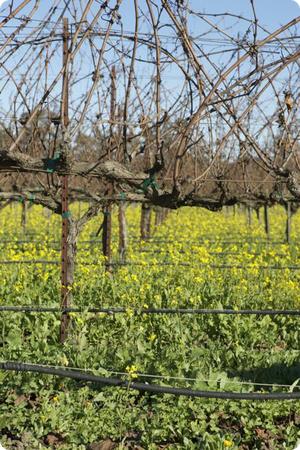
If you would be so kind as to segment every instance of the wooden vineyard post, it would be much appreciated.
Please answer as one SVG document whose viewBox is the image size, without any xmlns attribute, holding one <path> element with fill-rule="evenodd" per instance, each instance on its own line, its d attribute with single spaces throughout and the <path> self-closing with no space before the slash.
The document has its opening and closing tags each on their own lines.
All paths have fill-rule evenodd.
<svg viewBox="0 0 300 450">
<path fill-rule="evenodd" d="M 291 203 L 289 202 L 287 202 L 287 206 L 286 213 L 287 214 L 286 221 L 286 241 L 289 245 L 290 244 L 291 236 Z"/>
<path fill-rule="evenodd" d="M 170 212 L 171 211 L 167 208 L 162 208 L 161 213 L 161 219 L 160 224 L 162 224 L 167 218 Z"/>
<path fill-rule="evenodd" d="M 62 231 L 61 254 L 61 306 L 62 310 L 70 306 L 70 302 L 69 295 L 70 297 L 68 270 L 68 244 L 69 224 L 68 195 L 68 176 L 62 176 L 62 192 L 61 196 L 62 216 Z M 61 119 L 64 130 L 66 130 L 69 124 L 68 109 L 68 95 L 69 91 L 68 84 L 68 70 L 67 66 L 68 62 L 68 44 L 69 34 L 68 19 L 64 17 L 63 22 L 63 66 L 64 68 L 63 79 Z M 61 316 L 60 337 L 60 342 L 63 343 L 67 337 L 69 322 L 69 314 L 63 311 Z"/>
<path fill-rule="evenodd" d="M 107 272 L 111 272 L 112 267 L 111 262 L 111 239 L 112 223 L 112 219 L 111 215 L 112 209 L 111 205 L 109 205 L 104 208 L 104 212 L 102 236 L 102 248 L 103 254 L 105 257 L 105 268 Z"/>
<path fill-rule="evenodd" d="M 162 220 L 162 212 L 160 208 L 158 207 L 154 210 L 155 212 L 155 219 L 154 226 L 155 224 L 155 229 L 161 224 Z"/>
<path fill-rule="evenodd" d="M 141 209 L 140 226 L 140 238 L 141 240 L 145 240 L 146 238 L 146 216 L 145 207 L 143 203 Z"/>
<path fill-rule="evenodd" d="M 256 217 L 258 222 L 261 223 L 260 212 L 260 211 L 259 207 L 256 207 L 255 211 L 256 213 Z"/>
<path fill-rule="evenodd" d="M 127 237 L 126 214 L 125 216 L 126 205 L 125 201 L 121 200 L 119 204 L 118 216 L 119 226 L 119 258 L 121 263 L 125 263 L 126 259 L 127 239 Z"/>
<path fill-rule="evenodd" d="M 268 205 L 266 204 L 264 204 L 264 220 L 265 230 L 268 240 L 270 237 L 270 231 L 269 216 Z"/>
<path fill-rule="evenodd" d="M 252 213 L 251 208 L 248 204 L 247 209 L 247 217 L 248 227 L 251 228 L 252 224 Z"/>
<path fill-rule="evenodd" d="M 151 234 L 151 209 L 149 205 L 142 203 L 141 214 L 140 230 L 141 234 L 141 240 L 145 240 L 150 238 Z"/>
<path fill-rule="evenodd" d="M 104 212 L 104 216 L 102 228 L 102 251 L 105 258 L 105 270 L 110 273 L 112 269 L 111 260 L 112 256 L 111 247 L 112 225 L 112 208 L 111 204 L 105 205 Z M 115 66 L 112 66 L 110 77 L 111 79 L 111 87 L 110 91 L 111 95 L 110 100 L 110 133 L 109 131 L 110 139 L 110 145 L 108 151 L 108 159 L 112 158 L 111 157 L 111 147 L 113 143 L 114 127 L 115 118 L 116 100 L 116 73 Z M 110 182 L 108 189 L 108 194 L 112 196 L 113 190 L 113 186 Z"/>
<path fill-rule="evenodd" d="M 150 239 L 151 235 L 151 214 L 152 210 L 150 206 L 148 209 L 147 217 L 146 226 L 147 239 Z"/>
<path fill-rule="evenodd" d="M 21 224 L 23 232 L 24 233 L 26 232 L 27 216 L 27 203 L 25 199 L 24 198 L 21 204 L 22 209 L 21 216 Z"/>
</svg>

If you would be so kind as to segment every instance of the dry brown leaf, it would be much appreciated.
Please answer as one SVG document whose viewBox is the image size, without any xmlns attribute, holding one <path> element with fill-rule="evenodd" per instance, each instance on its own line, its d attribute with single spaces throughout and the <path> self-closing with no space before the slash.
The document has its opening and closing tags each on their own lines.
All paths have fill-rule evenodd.
<svg viewBox="0 0 300 450">
<path fill-rule="evenodd" d="M 106 439 L 98 443 L 93 443 L 89 445 L 89 450 L 111 450 L 115 448 L 117 444 L 110 439 Z"/>
</svg>

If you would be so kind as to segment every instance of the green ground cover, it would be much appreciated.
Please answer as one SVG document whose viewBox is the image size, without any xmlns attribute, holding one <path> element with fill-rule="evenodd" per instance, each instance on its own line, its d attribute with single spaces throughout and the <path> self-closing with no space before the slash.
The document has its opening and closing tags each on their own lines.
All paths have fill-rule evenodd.
<svg viewBox="0 0 300 450">
<path fill-rule="evenodd" d="M 285 216 L 281 208 L 271 210 L 271 240 L 267 243 L 262 224 L 254 216 L 250 229 L 243 211 L 213 213 L 200 209 L 184 209 L 170 213 L 166 221 L 154 232 L 152 241 L 141 243 L 138 238 L 139 224 L 139 208 L 129 207 L 127 213 L 130 240 L 127 258 L 132 264 L 116 269 L 112 277 L 103 270 L 100 242 L 85 243 L 94 238 L 101 219 L 97 218 L 87 225 L 80 238 L 72 303 L 84 310 L 90 307 L 126 307 L 126 313 L 113 315 L 82 313 L 73 313 L 69 337 L 63 345 L 59 344 L 59 314 L 1 312 L 0 361 L 18 361 L 84 369 L 96 374 L 165 385 L 205 390 L 225 390 L 239 392 L 268 392 L 297 391 L 297 381 L 300 377 L 299 346 L 299 317 L 141 315 L 132 313 L 134 308 L 163 307 L 181 308 L 300 309 L 300 271 L 287 268 L 300 265 L 300 245 L 297 240 L 300 218 L 298 214 L 293 217 L 292 242 L 290 247 L 283 242 Z M 55 377 L 24 373 L 0 372 L 0 417 L 1 443 L 8 448 L 42 449 L 46 448 L 85 449 L 90 445 L 111 439 L 116 448 L 149 449 L 293 449 L 300 434 L 300 402 L 292 401 L 275 402 L 202 400 L 165 395 L 157 396 L 119 388 L 102 388 Z M 7 208 L 0 213 L 0 260 L 40 260 L 59 261 L 59 246 L 60 230 L 59 217 L 49 216 L 39 207 L 29 209 L 26 235 L 20 226 L 20 207 Z M 60 293 L 59 265 L 0 264 L 0 305 L 33 305 L 58 306 Z M 113 258 L 117 261 L 117 222 L 114 216 Z M 30 241 L 16 244 L 19 239 Z M 282 269 L 268 269 L 269 265 Z M 221 264 L 234 267 L 220 268 Z"/>
</svg>

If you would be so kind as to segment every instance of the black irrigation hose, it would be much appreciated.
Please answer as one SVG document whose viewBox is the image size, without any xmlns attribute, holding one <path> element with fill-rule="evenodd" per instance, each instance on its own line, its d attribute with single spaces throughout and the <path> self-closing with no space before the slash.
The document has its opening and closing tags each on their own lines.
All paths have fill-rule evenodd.
<svg viewBox="0 0 300 450">
<path fill-rule="evenodd" d="M 61 263 L 59 261 L 49 260 L 2 260 L 1 262 L 0 260 L 0 265 L 4 265 L 23 264 L 39 264 L 52 265 L 50 264 L 57 265 Z"/>
<path fill-rule="evenodd" d="M 45 312 L 58 313 L 93 313 L 95 314 L 100 313 L 111 314 L 130 313 L 138 315 L 139 314 L 166 314 L 170 315 L 174 314 L 185 315 L 183 314 L 196 315 L 250 315 L 273 316 L 277 315 L 290 316 L 300 316 L 300 310 L 274 310 L 270 309 L 262 310 L 246 310 L 224 309 L 202 309 L 180 308 L 176 309 L 168 308 L 144 308 L 140 309 L 134 308 L 135 309 L 121 307 L 117 308 L 90 308 L 86 309 L 71 307 L 67 308 L 49 307 L 16 306 L 0 306 L 0 312 L 17 312 L 41 313 Z"/>
<path fill-rule="evenodd" d="M 127 262 L 121 263 L 123 262 L 116 262 L 108 263 L 108 265 L 113 266 L 142 266 L 146 267 L 153 266 L 175 266 L 173 267 L 179 266 L 196 268 L 219 269 L 239 269 L 246 270 L 250 269 L 273 270 L 283 270 L 287 269 L 292 270 L 300 270 L 300 265 L 281 266 L 271 265 L 270 266 L 262 265 L 253 266 L 249 265 L 247 266 L 243 265 L 219 264 L 196 264 L 180 262 L 176 263 L 163 261 L 161 262 L 151 263 Z M 92 265 L 95 263 L 89 263 Z"/>
<path fill-rule="evenodd" d="M 0 245 L 13 244 L 17 245 L 28 244 L 39 244 L 44 246 L 45 245 L 60 245 L 62 241 L 56 240 L 43 241 L 39 240 L 0 240 Z M 102 240 L 84 240 L 78 242 L 79 246 L 81 244 L 95 244 L 102 243 Z"/>
<path fill-rule="evenodd" d="M 173 238 L 174 239 L 160 238 L 145 238 L 142 242 L 141 239 L 131 237 L 128 239 L 134 242 L 139 242 L 142 244 L 161 244 L 174 243 L 174 242 L 182 244 L 202 244 L 207 242 L 211 244 L 217 243 L 234 244 L 256 244 L 279 245 L 288 245 L 286 241 L 274 241 L 267 239 L 255 239 L 245 237 L 239 240 L 235 239 L 231 239 L 221 238 L 213 239 L 204 237 L 197 240 L 193 239 L 194 240 L 185 240 Z"/>
<path fill-rule="evenodd" d="M 269 266 L 259 265 L 255 266 L 251 266 L 224 264 L 217 265 L 215 264 L 195 264 L 180 262 L 177 263 L 164 261 L 160 262 L 151 263 L 135 262 L 110 262 L 105 265 L 118 267 L 119 266 L 130 266 L 157 267 L 161 266 L 182 267 L 189 267 L 206 269 L 231 269 L 246 270 L 250 269 L 271 270 L 300 270 L 300 265 L 280 266 L 273 265 Z M 62 264 L 58 261 L 52 260 L 0 260 L 0 265 L 28 264 L 57 265 Z M 101 261 L 95 262 L 79 261 L 74 263 L 77 265 L 86 265 L 93 266 L 102 265 Z"/>
<path fill-rule="evenodd" d="M 0 370 L 6 371 L 27 372 L 32 372 L 74 379 L 76 380 L 95 383 L 115 387 L 123 387 L 143 392 L 147 392 L 155 394 L 169 394 L 177 396 L 193 397 L 213 399 L 234 400 L 300 400 L 300 392 L 293 392 L 257 393 L 245 393 L 210 391 L 203 391 L 184 388 L 169 387 L 138 382 L 126 381 L 121 379 L 109 377 L 103 377 L 77 371 L 73 370 L 58 369 L 53 367 L 48 367 L 37 365 L 27 364 L 19 362 L 2 362 L 0 365 Z"/>
<path fill-rule="evenodd" d="M 236 255 L 237 257 L 241 253 L 237 251 L 223 251 L 219 252 L 213 251 L 209 251 L 208 254 L 215 256 L 232 256 Z M 169 249 L 165 249 L 159 250 L 160 249 L 152 250 L 148 248 L 143 248 L 140 252 L 145 253 L 152 255 L 153 254 L 167 254 L 171 252 Z M 10 242 L 18 244 L 19 243 L 30 243 L 34 242 L 38 243 L 44 247 L 44 243 L 37 241 L 0 241 L 0 246 L 5 242 Z M 197 254 L 197 251 L 192 251 L 182 249 L 177 252 L 183 254 Z M 90 243 L 99 242 L 101 241 L 83 241 L 78 244 L 84 244 L 88 245 Z M 255 252 L 251 253 L 248 253 L 248 255 L 253 256 L 261 256 L 261 253 Z M 287 256 L 282 253 L 277 253 L 272 256 L 281 257 Z M 61 243 L 57 241 L 49 243 L 47 244 L 56 245 Z M 58 245 L 56 248 L 52 248 L 53 250 L 58 251 L 62 249 Z"/>
<path fill-rule="evenodd" d="M 141 241 L 141 238 L 136 238 L 130 237 L 129 239 L 142 245 L 147 244 L 159 244 L 172 243 L 189 244 L 193 243 L 197 244 L 204 244 L 207 240 L 211 244 L 215 243 L 236 244 L 243 244 L 247 243 L 252 244 L 284 245 L 287 244 L 286 241 L 271 241 L 267 239 L 255 239 L 255 240 L 247 238 L 243 240 L 214 239 L 208 238 L 201 238 L 198 240 L 183 240 L 177 239 L 169 240 L 171 239 L 149 238 Z M 37 243 L 45 245 L 45 244 L 50 245 L 59 244 L 62 242 L 57 240 L 52 240 L 44 242 L 39 240 L 0 240 L 0 245 L 13 244 L 17 245 L 20 244 L 26 244 Z M 78 245 L 83 244 L 97 244 L 103 242 L 97 238 L 92 240 L 88 240 L 78 241 Z"/>
</svg>

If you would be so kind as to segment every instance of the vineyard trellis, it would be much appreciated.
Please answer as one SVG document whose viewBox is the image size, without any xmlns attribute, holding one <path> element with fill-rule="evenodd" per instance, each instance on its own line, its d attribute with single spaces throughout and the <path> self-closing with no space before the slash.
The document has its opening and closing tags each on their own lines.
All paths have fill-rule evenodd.
<svg viewBox="0 0 300 450">
<path fill-rule="evenodd" d="M 16 199 L 44 206 L 62 217 L 62 304 L 55 312 L 61 312 L 61 343 L 66 339 L 70 311 L 78 311 L 70 306 L 78 237 L 85 224 L 103 209 L 103 247 L 109 256 L 110 222 L 109 217 L 111 205 L 116 202 L 120 207 L 127 201 L 141 202 L 146 210 L 151 205 L 174 209 L 184 206 L 199 206 L 215 211 L 227 205 L 243 204 L 264 207 L 266 234 L 269 235 L 267 206 L 278 203 L 287 207 L 289 219 L 293 203 L 297 209 L 300 198 L 298 108 L 300 93 L 296 82 L 299 70 L 299 39 L 293 28 L 300 23 L 300 16 L 271 33 L 258 24 L 254 7 L 252 18 L 238 17 L 245 26 L 243 39 L 234 35 L 231 23 L 221 26 L 213 15 L 209 17 L 183 2 L 147 2 L 132 1 L 135 18 L 135 30 L 127 33 L 121 0 L 101 3 L 91 0 L 77 8 L 76 0 L 68 0 L 60 12 L 55 1 L 42 19 L 39 1 L 25 0 L 15 9 L 13 0 L 4 7 L 4 16 L 1 24 L 1 92 L 5 89 L 12 101 L 2 112 L 0 160 L 1 188 L 0 198 L 5 202 Z M 0 363 L 2 370 L 27 370 L 128 387 L 144 391 L 216 398 L 259 399 L 299 398 L 300 393 L 244 394 L 213 392 L 202 393 L 102 378 L 14 363 Z M 299 315 L 299 311 L 272 311 L 198 310 L 198 314 L 268 314 Z M 89 199 L 89 208 L 76 219 L 69 213 L 68 196 Z M 188 23 L 191 18 L 206 26 L 207 30 L 198 39 L 189 33 Z M 182 85 L 170 96 L 168 68 L 171 64 Z M 154 68 L 148 82 L 139 75 L 139 70 L 149 66 Z M 230 46 L 228 54 L 223 51 L 209 51 L 209 45 L 225 44 Z M 192 311 L 150 310 L 139 313 L 192 313 Z M 87 54 L 92 62 L 92 70 L 81 73 Z M 221 264 L 202 266 L 218 269 L 247 267 Z M 300 269 L 296 266 L 260 266 L 261 269 Z M 108 270 L 114 265 L 131 265 L 130 260 L 117 263 L 107 262 Z M 56 55 L 63 45 L 63 64 L 58 63 Z M 267 93 L 272 94 L 272 104 L 264 108 Z M 171 35 L 164 36 L 159 31 L 166 24 Z M 208 34 L 218 33 L 218 39 L 210 41 Z M 37 264 L 57 264 L 57 261 L 41 261 Z M 236 15 L 228 13 L 226 18 L 236 20 Z M 171 100 L 163 104 L 163 98 L 169 95 Z M 50 67 L 56 74 L 51 81 Z M 111 94 L 109 100 L 105 94 L 109 88 Z M 286 86 L 283 97 L 281 82 Z M 22 262 L 1 261 L 5 264 Z M 289 237 L 290 221 L 286 229 Z M 255 116 L 255 125 L 249 125 Z"/>
</svg>

